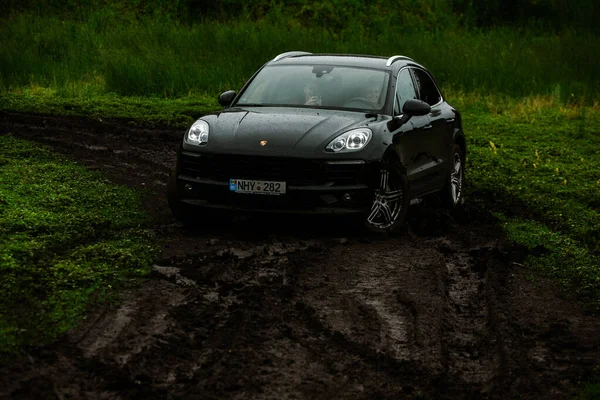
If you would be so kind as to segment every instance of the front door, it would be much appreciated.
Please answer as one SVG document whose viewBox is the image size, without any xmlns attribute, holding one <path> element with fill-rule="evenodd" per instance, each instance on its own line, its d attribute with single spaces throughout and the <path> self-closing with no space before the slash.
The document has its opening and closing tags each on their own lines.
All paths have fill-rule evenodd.
<svg viewBox="0 0 600 400">
<path fill-rule="evenodd" d="M 411 190 L 411 196 L 417 197 L 431 190 L 435 185 L 439 167 L 439 162 L 435 154 L 439 152 L 437 137 L 437 130 L 433 127 L 437 124 L 435 112 L 431 115 L 414 116 L 401 127 L 392 133 L 395 134 L 395 143 L 401 155 L 401 162 L 405 167 Z M 399 116 L 406 99 L 419 99 L 418 90 L 409 68 L 404 68 L 398 74 L 396 84 L 396 96 L 394 106 L 394 116 Z"/>
<path fill-rule="evenodd" d="M 452 143 L 452 134 L 448 135 L 448 121 L 449 115 L 446 103 L 442 101 L 441 95 L 436 85 L 428 73 L 421 69 L 417 68 L 411 68 L 414 80 L 418 98 L 431 106 L 431 111 L 429 115 L 429 123 L 427 127 L 430 133 L 426 136 L 426 142 L 424 146 L 430 158 L 430 166 L 428 169 L 428 182 L 429 190 L 434 190 L 440 187 L 445 183 Z"/>
</svg>

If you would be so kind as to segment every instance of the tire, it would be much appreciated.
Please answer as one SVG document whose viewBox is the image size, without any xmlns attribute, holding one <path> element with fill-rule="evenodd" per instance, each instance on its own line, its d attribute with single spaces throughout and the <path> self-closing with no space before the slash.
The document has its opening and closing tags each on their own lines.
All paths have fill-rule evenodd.
<svg viewBox="0 0 600 400">
<path fill-rule="evenodd" d="M 389 235 L 399 226 L 403 223 L 407 215 L 410 199 L 408 181 L 405 173 L 397 163 L 390 161 L 385 161 L 381 164 L 378 176 L 379 181 L 374 183 L 373 203 L 370 210 L 365 216 L 363 220 L 364 225 L 369 232 L 382 235 Z"/>
<path fill-rule="evenodd" d="M 464 176 L 465 166 L 465 160 L 464 151 L 458 144 L 454 144 L 452 151 L 451 166 L 446 183 L 440 195 L 443 204 L 450 208 L 454 208 L 458 207 L 464 203 L 464 184 L 465 180 Z"/>
</svg>

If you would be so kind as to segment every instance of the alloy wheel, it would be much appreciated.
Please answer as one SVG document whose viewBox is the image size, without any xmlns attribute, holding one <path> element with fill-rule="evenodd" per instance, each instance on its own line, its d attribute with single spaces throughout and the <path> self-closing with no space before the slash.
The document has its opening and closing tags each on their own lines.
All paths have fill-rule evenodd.
<svg viewBox="0 0 600 400">
<path fill-rule="evenodd" d="M 387 169 L 381 169 L 380 174 L 380 182 L 379 187 L 375 190 L 373 202 L 371 209 L 367 218 L 367 223 L 374 228 L 378 230 L 382 230 L 392 227 L 397 220 L 402 210 L 403 205 L 404 195 L 401 184 L 394 174 Z"/>
<path fill-rule="evenodd" d="M 463 182 L 463 166 L 461 156 L 459 153 L 454 153 L 453 159 L 454 163 L 450 178 L 450 183 L 452 198 L 452 200 L 455 205 L 458 204 L 461 199 Z"/>
</svg>

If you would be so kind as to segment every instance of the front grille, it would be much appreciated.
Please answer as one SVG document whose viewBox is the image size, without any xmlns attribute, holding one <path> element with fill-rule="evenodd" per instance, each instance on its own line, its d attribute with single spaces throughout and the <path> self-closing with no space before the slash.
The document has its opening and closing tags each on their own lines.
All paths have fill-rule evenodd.
<svg viewBox="0 0 600 400">
<path fill-rule="evenodd" d="M 232 178 L 243 179 L 286 181 L 287 185 L 299 186 L 333 184 L 338 185 L 350 185 L 359 183 L 365 164 L 329 164 L 324 161 L 292 158 L 254 156 L 226 155 L 201 154 L 195 155 L 181 154 L 182 167 L 181 173 L 188 176 L 211 179 L 219 181 L 227 181 Z"/>
</svg>

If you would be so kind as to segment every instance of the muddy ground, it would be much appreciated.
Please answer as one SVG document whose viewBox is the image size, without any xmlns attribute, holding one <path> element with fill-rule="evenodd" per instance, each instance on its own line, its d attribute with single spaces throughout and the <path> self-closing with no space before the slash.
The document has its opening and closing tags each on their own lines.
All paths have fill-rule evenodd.
<svg viewBox="0 0 600 400">
<path fill-rule="evenodd" d="M 164 195 L 167 176 L 174 163 L 176 148 L 182 132 L 168 129 L 140 129 L 124 123 L 0 113 L 0 135 L 9 133 L 46 144 L 90 168 L 99 169 L 115 182 L 144 190 L 146 206 L 154 217 L 154 230 L 162 242 L 162 251 L 146 284 L 125 293 L 118 307 L 92 310 L 86 321 L 53 344 L 36 350 L 8 365 L 0 366 L 0 397 L 23 399 L 231 398 L 290 399 L 443 399 L 570 398 L 581 390 L 581 382 L 591 379 L 600 358 L 600 317 L 563 295 L 555 283 L 533 274 L 524 261 L 525 252 L 508 244 L 490 216 L 468 203 L 464 209 L 451 213 L 428 202 L 411 207 L 409 222 L 396 236 L 376 241 L 339 219 L 242 218 L 225 219 L 221 226 L 187 231 L 170 216 Z"/>
</svg>

